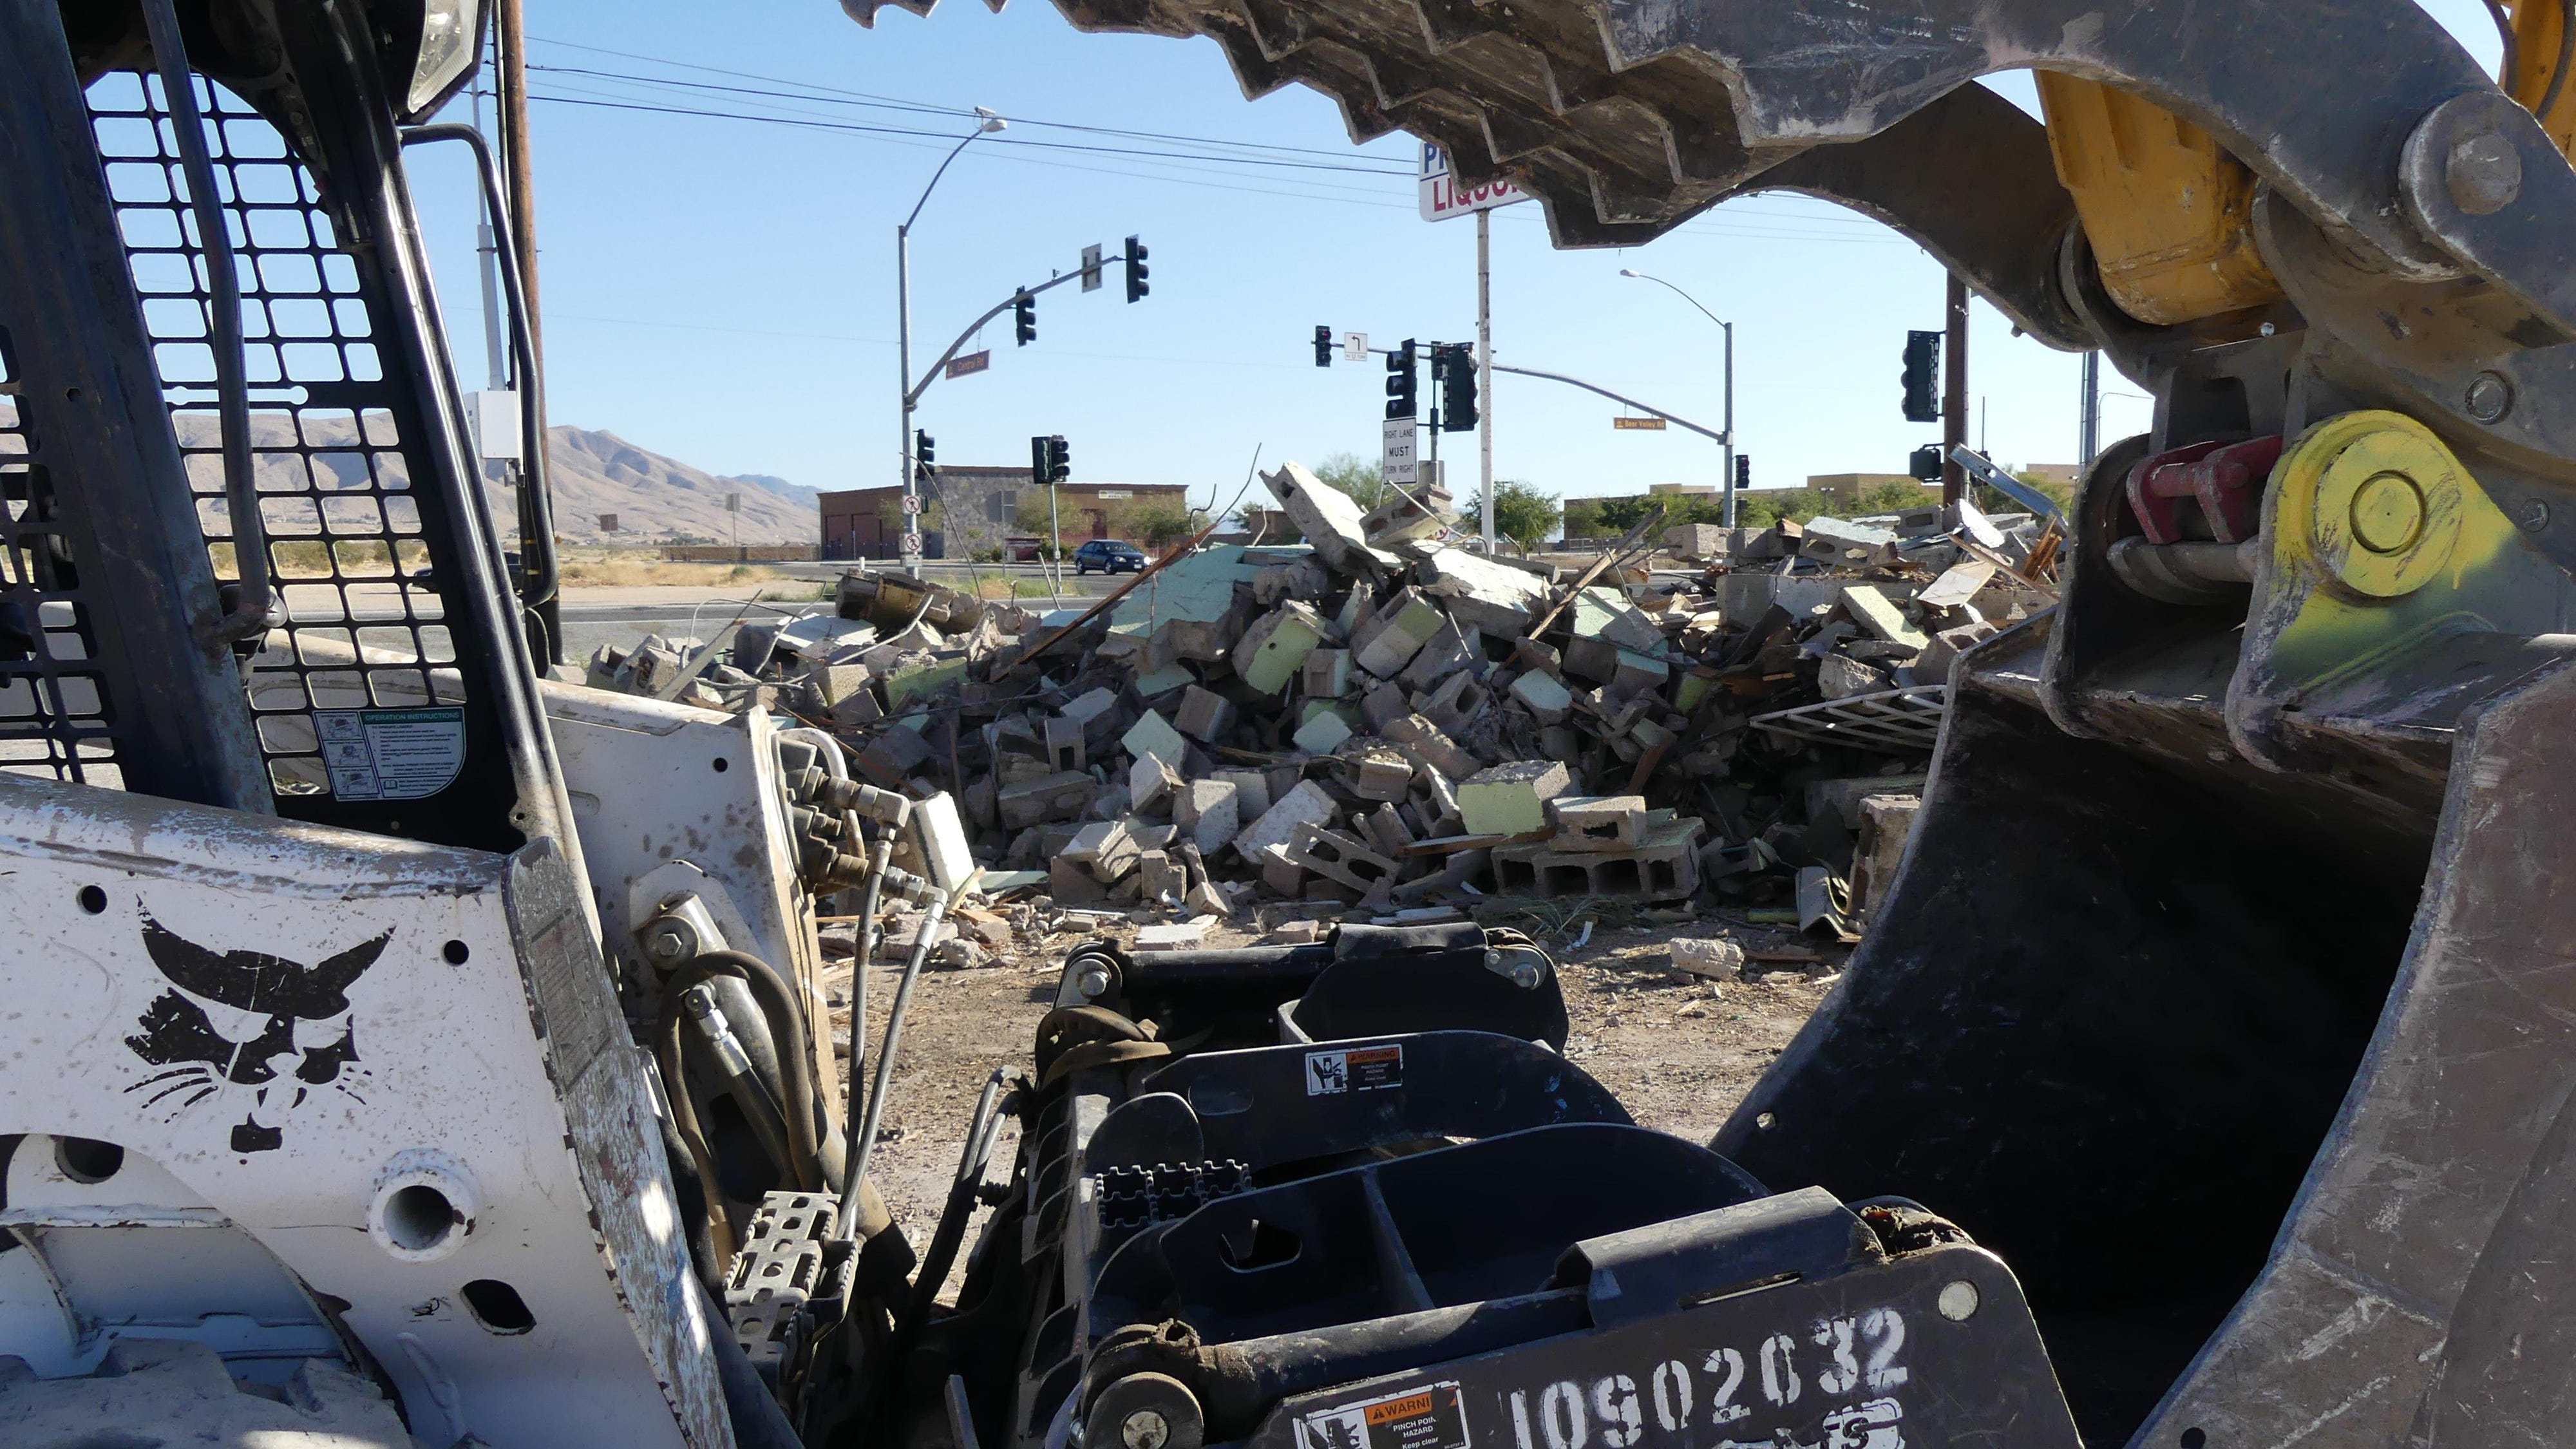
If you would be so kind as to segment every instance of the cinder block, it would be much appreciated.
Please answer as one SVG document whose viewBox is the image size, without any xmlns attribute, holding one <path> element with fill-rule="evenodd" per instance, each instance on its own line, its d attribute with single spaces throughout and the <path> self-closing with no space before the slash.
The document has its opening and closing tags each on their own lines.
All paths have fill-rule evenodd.
<svg viewBox="0 0 2576 1449">
<path fill-rule="evenodd" d="M 1155 850 L 1140 853 L 1136 863 L 1142 897 L 1147 900 L 1178 904 L 1188 888 L 1186 871 L 1167 851 Z"/>
<path fill-rule="evenodd" d="M 1400 754 L 1373 750 L 1361 758 L 1350 787 L 1353 793 L 1364 799 L 1393 802 L 1406 797 L 1416 772 L 1415 766 Z"/>
<path fill-rule="evenodd" d="M 1285 852 L 1288 859 L 1302 868 L 1365 893 L 1383 884 L 1392 885 L 1397 875 L 1397 863 L 1369 848 L 1364 842 L 1340 832 L 1303 822 L 1296 826 Z"/>
<path fill-rule="evenodd" d="M 1867 918 L 1883 901 L 1895 875 L 1920 810 L 1920 797 L 1909 794 L 1868 795 L 1859 802 L 1861 825 L 1851 880 L 1851 898 L 1854 912 Z"/>
<path fill-rule="evenodd" d="M 1353 676 L 1350 651 L 1346 649 L 1318 647 L 1309 653 L 1302 668 L 1302 693 L 1310 700 L 1338 699 L 1350 691 Z"/>
<path fill-rule="evenodd" d="M 1148 710 L 1124 735 L 1122 741 L 1131 756 L 1156 755 L 1177 770 L 1183 766 L 1187 754 L 1183 736 L 1154 711 Z"/>
<path fill-rule="evenodd" d="M 1271 797 L 1267 774 L 1259 770 L 1236 769 L 1218 771 L 1215 778 L 1233 783 L 1236 788 L 1239 808 L 1244 819 L 1254 819 L 1269 808 Z"/>
<path fill-rule="evenodd" d="M 1185 690 L 1174 723 L 1180 734 L 1208 743 L 1216 742 L 1233 723 L 1234 707 L 1230 700 L 1193 684 Z"/>
<path fill-rule="evenodd" d="M 1631 849 L 1641 844 L 1640 831 L 1646 815 L 1645 802 L 1639 795 L 1587 797 L 1566 795 L 1549 803 L 1548 812 L 1559 834 L 1549 844 L 1558 850 L 1585 851 Z"/>
<path fill-rule="evenodd" d="M 1920 650 L 1929 642 L 1925 635 L 1908 622 L 1898 605 L 1877 587 L 1866 584 L 1848 584 L 1841 589 L 1840 602 L 1855 622 L 1874 637 Z"/>
<path fill-rule="evenodd" d="M 1561 683 L 1547 673 L 1534 669 L 1515 676 L 1508 691 L 1542 726 L 1560 724 L 1568 717 L 1572 702 L 1571 692 Z"/>
<path fill-rule="evenodd" d="M 1462 670 L 1447 675 L 1419 702 L 1415 711 L 1452 736 L 1464 733 L 1490 701 L 1491 695 L 1472 673 Z"/>
<path fill-rule="evenodd" d="M 1204 779 L 1188 782 L 1176 798 L 1174 822 L 1190 839 L 1202 856 L 1212 853 L 1229 843 L 1240 831 L 1240 804 L 1236 787 L 1224 779 Z"/>
<path fill-rule="evenodd" d="M 1284 602 L 1247 629 L 1229 657 L 1236 673 L 1248 686 L 1265 695 L 1277 696 L 1327 634 L 1328 627 L 1322 616 L 1309 606 L 1293 600 Z"/>
<path fill-rule="evenodd" d="M 1096 878 L 1106 883 L 1115 883 L 1134 868 L 1142 850 L 1122 820 L 1093 823 L 1084 827 L 1062 854 L 1061 858 L 1089 868 Z"/>
<path fill-rule="evenodd" d="M 1455 622 L 1446 622 L 1398 673 L 1398 681 L 1410 690 L 1432 689 L 1449 676 L 1481 672 L 1486 662 L 1480 633 L 1471 628 L 1461 629 Z"/>
<path fill-rule="evenodd" d="M 1382 727 L 1380 733 L 1418 760 L 1455 778 L 1462 778 L 1479 772 L 1479 762 L 1453 741 L 1427 718 L 1417 714 L 1408 714 Z"/>
<path fill-rule="evenodd" d="M 1391 683 L 1376 683 L 1363 698 L 1361 707 L 1363 716 L 1371 732 L 1382 732 L 1388 723 L 1412 712 L 1410 702 L 1401 688 Z"/>
<path fill-rule="evenodd" d="M 1132 811 L 1143 812 L 1172 796 L 1181 786 L 1180 776 L 1157 755 L 1145 754 L 1136 757 L 1131 766 L 1129 775 L 1130 807 Z"/>
<path fill-rule="evenodd" d="M 1083 866 L 1058 856 L 1049 863 L 1050 894 L 1058 906 L 1092 904 L 1105 900 L 1107 893 L 1100 881 Z"/>
<path fill-rule="evenodd" d="M 1284 844 L 1266 847 L 1253 858 L 1260 869 L 1264 886 L 1282 897 L 1293 900 L 1302 896 L 1306 880 L 1306 870 L 1287 858 Z"/>
<path fill-rule="evenodd" d="M 1492 859 L 1497 889 L 1508 895 L 1592 896 L 1647 901 L 1685 900 L 1697 890 L 1698 876 L 1694 839 L 1700 824 L 1693 818 L 1658 833 L 1657 843 L 1622 851 L 1562 851 L 1549 842 L 1495 848 Z"/>
<path fill-rule="evenodd" d="M 1328 709 L 1317 714 L 1293 734 L 1292 741 L 1298 748 L 1312 754 L 1327 754 L 1349 739 L 1353 733 L 1349 725 L 1335 712 Z"/>
<path fill-rule="evenodd" d="M 1051 769 L 1058 771 L 1078 771 L 1087 768 L 1087 752 L 1082 722 L 1058 716 L 1045 721 L 1044 744 Z"/>
<path fill-rule="evenodd" d="M 1361 669 L 1384 680 L 1394 678 L 1415 655 L 1448 624 L 1447 617 L 1433 601 L 1412 588 L 1401 590 L 1379 613 L 1380 628 L 1356 653 L 1355 662 Z"/>
<path fill-rule="evenodd" d="M 1546 803 L 1568 792 L 1571 778 L 1565 764 L 1558 760 L 1505 762 L 1465 777 L 1456 787 L 1456 798 L 1466 833 L 1516 835 L 1548 828 Z"/>
</svg>

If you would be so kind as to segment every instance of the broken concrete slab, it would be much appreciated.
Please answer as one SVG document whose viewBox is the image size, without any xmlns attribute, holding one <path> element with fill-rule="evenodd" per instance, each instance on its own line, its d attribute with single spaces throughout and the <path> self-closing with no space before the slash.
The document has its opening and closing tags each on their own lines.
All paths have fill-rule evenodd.
<svg viewBox="0 0 2576 1449">
<path fill-rule="evenodd" d="M 1374 558 L 1369 550 L 1363 512 L 1350 496 L 1324 483 L 1302 465 L 1291 461 L 1262 478 L 1281 503 L 1292 522 L 1328 567 L 1345 571 L 1374 572 Z"/>
<path fill-rule="evenodd" d="M 1984 560 L 1971 558 L 1951 566 L 1915 597 L 1926 608 L 1947 609 L 1966 605 L 2000 572 L 1995 564 Z"/>
<path fill-rule="evenodd" d="M 1888 677 L 1865 663 L 1840 653 L 1828 655 L 1818 661 L 1817 683 L 1820 694 L 1828 701 L 1883 691 L 1891 686 Z"/>
<path fill-rule="evenodd" d="M 1558 833 L 1551 844 L 1562 850 L 1605 850 L 1630 849 L 1642 844 L 1641 832 L 1648 812 L 1643 797 L 1636 795 L 1612 796 L 1561 796 L 1547 803 L 1547 814 Z"/>
<path fill-rule="evenodd" d="M 1451 617 L 1495 636 L 1511 636 L 1523 633 L 1547 602 L 1548 580 L 1529 571 L 1482 556 L 1461 546 L 1435 549 L 1415 569 L 1423 593 L 1446 600 Z"/>
<path fill-rule="evenodd" d="M 997 793 L 996 807 L 1003 829 L 1025 829 L 1050 820 L 1075 819 L 1087 809 L 1098 783 L 1086 772 L 1060 772 L 1002 787 Z"/>
<path fill-rule="evenodd" d="M 1196 685 L 1191 685 L 1185 690 L 1174 721 L 1175 728 L 1183 735 L 1208 743 L 1217 742 L 1233 724 L 1235 711 L 1232 701 Z"/>
<path fill-rule="evenodd" d="M 1303 780 L 1279 798 L 1230 843 L 1240 857 L 1256 865 L 1264 848 L 1275 845 L 1285 846 L 1298 823 L 1329 825 L 1341 812 L 1332 797 L 1317 781 Z"/>
<path fill-rule="evenodd" d="M 1927 637 L 1907 620 L 1901 609 L 1878 587 L 1868 584 L 1846 584 L 1841 591 L 1840 602 L 1845 611 L 1867 632 L 1877 638 L 1921 649 L 1929 642 Z"/>
</svg>

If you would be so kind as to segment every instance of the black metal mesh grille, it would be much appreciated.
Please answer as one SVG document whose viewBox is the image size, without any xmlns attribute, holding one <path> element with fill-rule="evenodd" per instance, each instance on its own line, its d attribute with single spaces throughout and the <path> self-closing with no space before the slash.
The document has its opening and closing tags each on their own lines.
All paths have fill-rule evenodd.
<svg viewBox="0 0 2576 1449">
<path fill-rule="evenodd" d="M 310 174 L 272 124 L 228 92 L 198 80 L 198 97 L 240 275 L 257 483 L 271 564 L 289 619 L 251 660 L 250 696 L 273 787 L 287 797 L 331 792 L 317 737 L 316 712 L 463 704 L 466 685 L 429 567 L 430 555 L 388 381 L 374 340 L 379 334 L 355 263 L 342 249 Z M 208 289 L 184 175 L 157 77 L 111 72 L 88 90 L 96 138 L 198 511 L 218 578 L 237 577 L 224 491 Z"/>
<path fill-rule="evenodd" d="M 94 605 L 83 593 L 81 567 L 89 540 L 64 514 L 41 440 L 22 411 L 20 374 L 6 329 L 0 329 L 0 770 L 75 782 L 119 786 L 112 721 L 97 663 Z"/>
</svg>

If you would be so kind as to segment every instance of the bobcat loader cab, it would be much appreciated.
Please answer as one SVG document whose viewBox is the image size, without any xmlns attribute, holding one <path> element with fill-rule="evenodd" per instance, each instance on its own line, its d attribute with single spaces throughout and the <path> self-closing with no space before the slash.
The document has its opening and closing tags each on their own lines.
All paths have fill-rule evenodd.
<svg viewBox="0 0 2576 1449">
<path fill-rule="evenodd" d="M 1637 244 L 1731 194 L 1783 188 L 1834 198 L 1903 229 L 2044 341 L 2103 351 L 2158 399 L 2154 432 L 2109 449 L 2085 483 L 2064 605 L 1961 659 L 1926 810 L 1892 897 L 1836 994 L 1711 1145 L 1646 1131 L 1562 1054 L 1567 1019 L 1548 958 L 1506 931 L 1347 927 L 1318 945 L 1132 957 L 1103 942 L 1072 953 L 1027 1069 L 998 1073 L 977 1108 L 945 1213 L 917 1256 L 865 1183 L 895 1032 L 845 1093 L 820 1024 L 813 899 L 864 878 L 941 906 L 966 885 L 938 823 L 954 809 L 858 785 L 828 738 L 541 681 L 554 581 L 540 459 L 519 495 L 525 567 L 507 567 L 472 457 L 404 176 L 406 146 L 476 143 L 425 121 L 476 65 L 483 19 L 467 0 L 0 0 L 0 890 L 18 934 L 0 990 L 0 1444 L 950 1446 L 960 1449 L 1640 1449 L 2515 1444 L 2568 1438 L 2574 910 L 2557 887 L 2576 781 L 2559 754 L 2576 549 L 2576 190 L 2565 12 L 2527 0 L 2502 89 L 2405 0 L 2092 8 L 2060 0 L 1065 3 L 1079 26 L 1214 36 L 1253 93 L 1295 80 L 1335 94 L 1358 135 L 1405 128 L 1541 196 L 1562 245 Z M 2012 66 L 2041 71 L 2045 127 L 1970 82 Z M 543 421 L 524 326 L 514 332 L 528 422 Z M 933 879 L 894 875 L 894 845 L 917 848 Z"/>
</svg>

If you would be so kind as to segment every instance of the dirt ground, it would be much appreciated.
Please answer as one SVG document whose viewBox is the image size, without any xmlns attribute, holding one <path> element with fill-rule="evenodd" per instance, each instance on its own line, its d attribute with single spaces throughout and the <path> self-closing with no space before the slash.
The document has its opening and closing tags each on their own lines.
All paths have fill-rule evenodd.
<svg viewBox="0 0 2576 1449">
<path fill-rule="evenodd" d="M 1565 1055 L 1612 1089 L 1640 1124 L 1701 1141 L 1713 1133 L 1822 1001 L 1843 952 L 1713 917 L 1590 930 L 1580 916 L 1540 942 L 1558 962 L 1572 1024 Z M 915 993 L 869 1174 L 917 1250 L 928 1241 L 948 1192 L 977 1095 L 994 1069 L 1029 1063 L 1033 1032 L 1057 989 L 1058 963 L 1086 934 L 1064 930 L 1034 942 L 1024 935 L 988 965 L 966 969 L 925 969 Z M 1670 968 L 1667 943 L 1676 935 L 1722 935 L 1755 954 L 1822 955 L 1815 963 L 1753 961 L 1744 978 L 1714 983 Z M 881 1039 L 902 962 L 880 960 L 871 966 L 867 998 L 870 1052 Z M 843 959 L 826 975 L 838 1040 L 847 1042 L 850 961 Z M 989 1175 L 1006 1178 L 1016 1143 L 1015 1130 L 1005 1129 Z M 1214 947 L 1256 943 L 1261 934 L 1212 929 L 1205 944 Z"/>
</svg>

